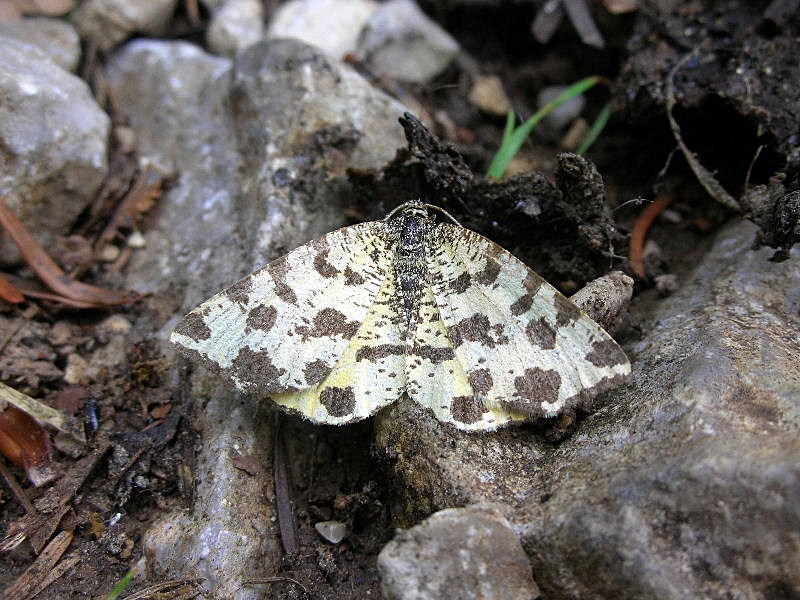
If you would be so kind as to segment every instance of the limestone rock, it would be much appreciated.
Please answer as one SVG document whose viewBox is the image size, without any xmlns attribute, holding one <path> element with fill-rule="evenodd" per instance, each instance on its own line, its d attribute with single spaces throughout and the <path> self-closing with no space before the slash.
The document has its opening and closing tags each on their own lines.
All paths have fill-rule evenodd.
<svg viewBox="0 0 800 600">
<path fill-rule="evenodd" d="M 539 591 L 531 576 L 530 566 L 519 540 L 498 508 L 478 505 L 439 511 L 411 529 L 398 532 L 394 539 L 385 546 L 378 557 L 378 568 L 381 575 L 383 596 L 387 600 L 533 600 L 539 597 Z"/>
<path fill-rule="evenodd" d="M 225 56 L 233 57 L 240 50 L 264 38 L 264 15 L 263 4 L 258 0 L 228 0 L 213 12 L 207 32 L 207 37 L 210 48 L 215 52 Z"/>
<path fill-rule="evenodd" d="M 74 220 L 94 197 L 107 172 L 107 145 L 109 118 L 96 103 L 87 85 L 80 79 L 62 69 L 36 46 L 0 36 L 0 96 L 3 100 L 0 104 L 0 194 L 42 244 L 47 246 L 52 244 L 56 236 L 67 234 Z M 0 243 L 0 262 L 12 262 L 18 259 L 18 254 L 6 236 Z"/>
<path fill-rule="evenodd" d="M 32 17 L 12 21 L 0 22 L 0 38 L 16 39 L 21 42 L 33 45 L 49 56 L 52 61 L 66 71 L 73 72 L 77 69 L 81 54 L 80 41 L 77 32 L 69 23 L 61 19 L 42 17 Z"/>
</svg>

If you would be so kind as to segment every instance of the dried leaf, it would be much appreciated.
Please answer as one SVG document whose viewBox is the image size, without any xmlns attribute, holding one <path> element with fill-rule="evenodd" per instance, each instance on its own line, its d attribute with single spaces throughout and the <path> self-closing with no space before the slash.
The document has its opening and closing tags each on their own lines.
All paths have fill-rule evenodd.
<svg viewBox="0 0 800 600">
<path fill-rule="evenodd" d="M 72 280 L 60 269 L 43 248 L 28 231 L 13 211 L 9 209 L 0 196 L 0 223 L 7 231 L 12 240 L 18 247 L 24 259 L 50 289 L 72 300 L 94 305 L 113 306 L 132 302 L 135 298 L 131 295 L 86 284 Z"/>
<path fill-rule="evenodd" d="M 6 405 L 4 410 L 0 411 L 0 452 L 15 464 L 24 468 L 29 481 L 38 487 L 58 477 L 58 471 L 52 460 L 52 452 L 48 434 L 30 415 L 12 405 Z"/>
<path fill-rule="evenodd" d="M 0 298 L 12 304 L 18 304 L 25 301 L 25 297 L 0 273 Z"/>
<path fill-rule="evenodd" d="M 12 584 L 7 587 L 0 598 L 0 600 L 27 600 L 31 599 L 77 562 L 79 557 L 75 556 L 68 558 L 56 567 L 56 563 L 69 546 L 73 538 L 73 533 L 69 531 L 62 531 L 52 540 L 37 558 L 35 562 L 24 571 Z"/>
</svg>

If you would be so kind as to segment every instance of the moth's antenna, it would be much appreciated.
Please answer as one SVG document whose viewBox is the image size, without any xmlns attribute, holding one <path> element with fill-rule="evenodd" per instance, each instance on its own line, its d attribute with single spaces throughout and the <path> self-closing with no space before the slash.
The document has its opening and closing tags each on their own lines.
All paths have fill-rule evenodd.
<svg viewBox="0 0 800 600">
<path fill-rule="evenodd" d="M 454 218 L 451 214 L 444 209 L 440 207 L 431 204 L 425 203 L 422 205 L 430 209 L 437 211 L 444 215 L 448 218 L 454 223 L 459 226 L 462 226 L 458 220 Z"/>
</svg>

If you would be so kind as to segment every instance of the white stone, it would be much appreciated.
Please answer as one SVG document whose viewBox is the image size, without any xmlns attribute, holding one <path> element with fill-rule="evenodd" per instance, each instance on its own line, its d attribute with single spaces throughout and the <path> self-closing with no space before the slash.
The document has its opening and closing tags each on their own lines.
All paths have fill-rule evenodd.
<svg viewBox="0 0 800 600">
<path fill-rule="evenodd" d="M 448 66 L 459 50 L 459 45 L 448 33 L 426 15 L 413 0 L 389 0 L 373 13 L 359 39 L 358 56 L 371 67 L 375 73 L 404 81 L 423 83 L 438 75 Z"/>
<path fill-rule="evenodd" d="M 207 41 L 212 51 L 218 54 L 233 57 L 240 50 L 262 39 L 265 33 L 263 4 L 258 0 L 228 0 L 213 12 L 207 32 Z"/>
<path fill-rule="evenodd" d="M 341 60 L 346 53 L 356 51 L 359 36 L 364 25 L 380 4 L 371 0 L 293 0 L 283 5 L 276 13 L 268 27 L 267 38 L 296 38 L 321 49 L 333 58 Z"/>
</svg>

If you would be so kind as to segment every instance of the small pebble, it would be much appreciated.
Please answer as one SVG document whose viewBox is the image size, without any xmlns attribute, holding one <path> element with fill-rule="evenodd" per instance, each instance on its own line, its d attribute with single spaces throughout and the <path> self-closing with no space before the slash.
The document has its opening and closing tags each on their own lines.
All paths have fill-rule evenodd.
<svg viewBox="0 0 800 600">
<path fill-rule="evenodd" d="M 501 81 L 499 77 L 495 75 L 478 75 L 475 80 L 469 93 L 468 99 L 474 105 L 481 110 L 489 114 L 502 116 L 506 115 L 511 108 L 511 104 L 506 94 Z"/>
<path fill-rule="evenodd" d="M 106 262 L 111 262 L 115 261 L 118 257 L 120 253 L 120 248 L 112 244 L 108 244 L 102 248 L 98 255 L 99 260 Z"/>
<path fill-rule="evenodd" d="M 348 532 L 345 524 L 339 521 L 324 521 L 315 523 L 315 528 L 317 531 L 324 539 L 333 544 L 337 544 L 345 538 Z"/>
<path fill-rule="evenodd" d="M 140 249 L 146 247 L 146 241 L 143 235 L 140 231 L 136 230 L 128 237 L 127 242 L 128 247 L 136 249 Z"/>
</svg>

